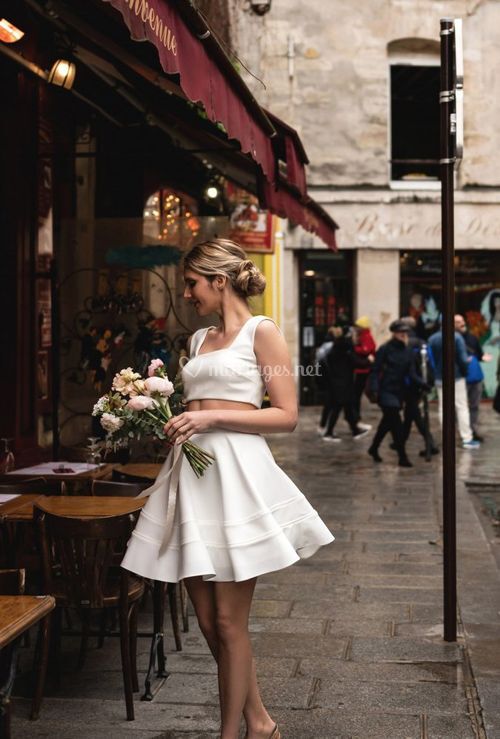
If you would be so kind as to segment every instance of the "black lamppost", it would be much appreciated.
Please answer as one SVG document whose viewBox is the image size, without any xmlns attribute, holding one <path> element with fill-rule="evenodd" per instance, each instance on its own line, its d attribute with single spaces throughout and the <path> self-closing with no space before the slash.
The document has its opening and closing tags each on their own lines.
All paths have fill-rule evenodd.
<svg viewBox="0 0 500 739">
<path fill-rule="evenodd" d="M 444 18 L 440 23 L 441 55 L 440 116 L 440 159 L 442 238 L 442 321 L 443 355 L 443 515 L 444 593 L 444 640 L 456 642 L 457 624 L 456 559 L 456 494 L 455 421 L 455 336 L 454 320 L 455 304 L 454 247 L 454 171 L 462 158 L 463 136 L 463 119 L 462 115 L 463 91 L 462 24 L 460 19 Z"/>
</svg>

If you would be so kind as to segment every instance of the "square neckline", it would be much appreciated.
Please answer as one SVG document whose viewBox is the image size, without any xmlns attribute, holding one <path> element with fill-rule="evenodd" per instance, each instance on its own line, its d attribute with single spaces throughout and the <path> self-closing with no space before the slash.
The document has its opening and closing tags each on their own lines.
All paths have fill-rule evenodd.
<svg viewBox="0 0 500 739">
<path fill-rule="evenodd" d="M 227 350 L 231 348 L 238 338 L 245 327 L 256 316 L 252 316 L 246 320 L 237 333 L 231 342 L 227 347 L 223 347 L 219 349 L 208 351 L 209 352 L 200 353 L 201 348 L 205 342 L 208 332 L 212 328 L 218 328 L 215 326 L 210 326 L 206 328 L 205 335 L 202 340 L 195 355 L 195 357 L 203 356 Z"/>
</svg>

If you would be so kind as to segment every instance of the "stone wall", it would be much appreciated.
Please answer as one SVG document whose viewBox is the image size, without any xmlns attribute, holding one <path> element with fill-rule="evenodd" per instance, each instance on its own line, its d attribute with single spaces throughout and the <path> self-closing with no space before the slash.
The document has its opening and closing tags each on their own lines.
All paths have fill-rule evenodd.
<svg viewBox="0 0 500 739">
<path fill-rule="evenodd" d="M 399 39 L 431 40 L 439 43 L 439 18 L 444 17 L 462 17 L 464 22 L 465 93 L 465 158 L 461 169 L 459 185 L 500 186 L 500 169 L 497 164 L 500 141 L 500 78 L 495 72 L 500 54 L 500 4 L 495 0 L 452 0 L 445 2 L 430 0 L 365 0 L 361 3 L 341 0 L 273 0 L 270 12 L 261 18 L 250 11 L 247 0 L 233 0 L 231 22 L 234 45 L 239 55 L 256 76 L 262 79 L 266 87 L 245 72 L 245 79 L 261 102 L 299 130 L 310 158 L 309 181 L 311 185 L 348 187 L 373 186 L 383 187 L 388 184 L 389 44 Z"/>
</svg>

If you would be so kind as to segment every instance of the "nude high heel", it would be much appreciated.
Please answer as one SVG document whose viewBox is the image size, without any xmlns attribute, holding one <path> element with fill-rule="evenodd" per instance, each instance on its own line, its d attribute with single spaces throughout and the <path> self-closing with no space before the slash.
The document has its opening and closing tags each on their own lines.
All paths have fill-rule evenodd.
<svg viewBox="0 0 500 739">
<path fill-rule="evenodd" d="M 281 734 L 279 729 L 278 724 L 276 724 L 271 735 L 270 735 L 269 739 L 281 739 Z"/>
</svg>

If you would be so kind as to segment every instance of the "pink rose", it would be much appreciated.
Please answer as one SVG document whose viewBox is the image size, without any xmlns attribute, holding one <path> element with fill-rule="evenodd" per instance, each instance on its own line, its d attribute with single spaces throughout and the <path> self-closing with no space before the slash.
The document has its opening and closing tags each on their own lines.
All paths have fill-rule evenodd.
<svg viewBox="0 0 500 739">
<path fill-rule="evenodd" d="M 163 367 L 164 365 L 163 361 L 160 359 L 153 359 L 149 365 L 148 370 L 148 376 L 152 378 L 155 374 L 156 369 L 160 368 L 158 367 Z"/>
<path fill-rule="evenodd" d="M 145 380 L 145 384 L 146 390 L 149 394 L 154 393 L 159 393 L 164 396 L 169 397 L 174 391 L 174 387 L 172 383 L 168 380 L 164 378 L 158 377 L 150 377 Z"/>
<path fill-rule="evenodd" d="M 142 411 L 148 409 L 154 405 L 153 399 L 149 397 L 140 395 L 133 397 L 128 401 L 126 408 L 136 411 Z"/>
</svg>

